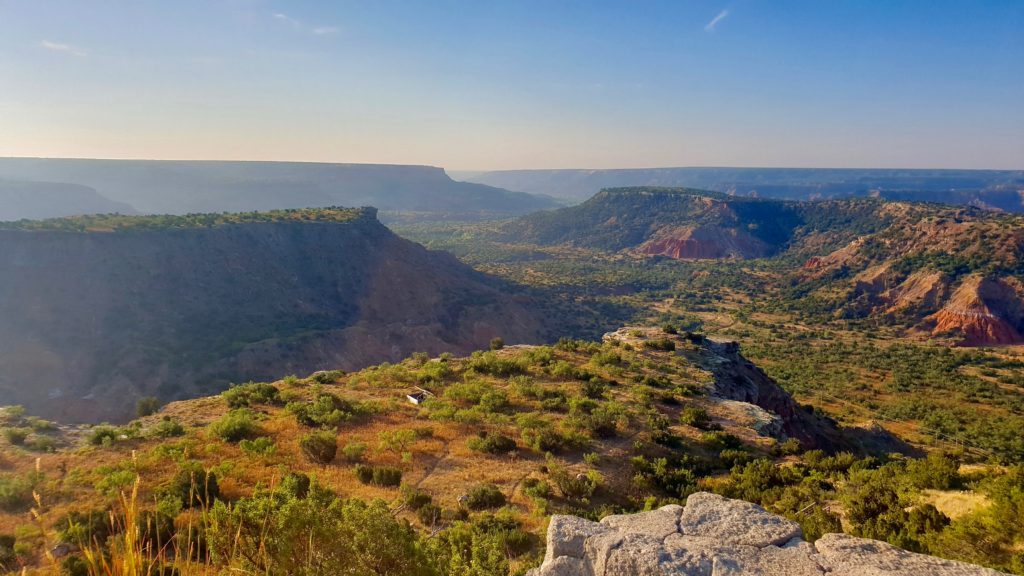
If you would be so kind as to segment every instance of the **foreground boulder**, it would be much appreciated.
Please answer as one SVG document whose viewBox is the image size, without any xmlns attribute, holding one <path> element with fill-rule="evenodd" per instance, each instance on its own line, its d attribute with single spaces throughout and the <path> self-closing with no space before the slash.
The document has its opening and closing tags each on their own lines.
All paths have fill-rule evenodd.
<svg viewBox="0 0 1024 576">
<path fill-rule="evenodd" d="M 812 545 L 804 541 L 798 524 L 747 502 L 727 499 L 710 493 L 698 493 L 689 497 L 685 507 L 673 505 L 646 513 L 612 516 L 593 522 L 570 516 L 553 516 L 548 530 L 547 553 L 543 564 L 527 576 L 622 576 L 647 575 L 724 576 L 815 576 L 829 574 L 848 576 L 927 575 L 944 576 L 994 576 L 1001 573 L 986 568 L 907 552 L 881 542 L 837 534 L 827 534 Z"/>
</svg>

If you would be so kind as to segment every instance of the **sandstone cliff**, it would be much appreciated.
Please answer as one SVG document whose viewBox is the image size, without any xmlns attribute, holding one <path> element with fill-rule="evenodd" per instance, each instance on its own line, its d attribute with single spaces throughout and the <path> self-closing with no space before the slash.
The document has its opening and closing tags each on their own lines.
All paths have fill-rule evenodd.
<svg viewBox="0 0 1024 576">
<path fill-rule="evenodd" d="M 819 576 L 830 574 L 849 576 L 996 576 L 999 572 L 980 567 L 907 552 L 881 542 L 839 534 L 827 534 L 813 544 L 804 541 L 799 524 L 769 513 L 759 506 L 706 493 L 697 493 L 689 497 L 685 507 L 673 505 L 642 514 L 607 516 L 598 523 L 570 516 L 553 516 L 548 529 L 546 556 L 541 567 L 530 572 L 528 576 Z"/>
</svg>

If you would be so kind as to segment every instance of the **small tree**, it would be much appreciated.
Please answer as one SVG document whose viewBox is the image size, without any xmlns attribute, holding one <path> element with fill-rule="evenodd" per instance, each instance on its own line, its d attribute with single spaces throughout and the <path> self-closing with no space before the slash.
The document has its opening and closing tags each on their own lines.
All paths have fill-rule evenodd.
<svg viewBox="0 0 1024 576">
<path fill-rule="evenodd" d="M 500 337 L 496 337 L 490 340 L 490 350 L 501 350 L 504 346 L 504 340 Z"/>
<path fill-rule="evenodd" d="M 317 431 L 304 435 L 300 440 L 299 445 L 303 453 L 312 461 L 324 465 L 331 463 L 334 459 L 337 453 L 337 441 L 335 432 L 325 431 Z"/>
<path fill-rule="evenodd" d="M 140 418 L 151 415 L 157 412 L 161 405 L 161 404 L 158 398 L 151 396 L 150 396 L 139 399 L 136 405 L 136 416 Z"/>
</svg>

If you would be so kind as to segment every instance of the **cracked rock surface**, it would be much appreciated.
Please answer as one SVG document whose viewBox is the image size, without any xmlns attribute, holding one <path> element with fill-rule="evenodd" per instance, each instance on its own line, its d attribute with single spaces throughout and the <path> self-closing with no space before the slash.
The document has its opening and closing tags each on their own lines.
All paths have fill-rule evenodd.
<svg viewBox="0 0 1024 576">
<path fill-rule="evenodd" d="M 689 497 L 685 507 L 673 505 L 640 514 L 608 516 L 599 522 L 558 515 L 552 517 L 547 536 L 547 553 L 543 564 L 527 576 L 631 576 L 650 575 L 695 576 L 888 576 L 892 575 L 995 576 L 1001 573 L 985 568 L 904 551 L 884 543 L 840 534 L 826 534 L 813 545 L 804 541 L 799 525 L 752 504 L 707 493 L 698 493 Z"/>
</svg>

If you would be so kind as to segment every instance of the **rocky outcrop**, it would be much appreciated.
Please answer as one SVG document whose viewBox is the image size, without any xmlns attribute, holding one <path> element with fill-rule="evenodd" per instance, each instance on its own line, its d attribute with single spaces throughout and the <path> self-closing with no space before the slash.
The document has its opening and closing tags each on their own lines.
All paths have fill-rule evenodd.
<svg viewBox="0 0 1024 576">
<path fill-rule="evenodd" d="M 931 317 L 935 322 L 934 334 L 957 334 L 962 345 L 972 346 L 1017 344 L 1024 341 L 1018 327 L 1024 318 L 1024 305 L 1022 305 L 1021 296 L 1009 283 L 1000 280 L 975 275 L 965 279 L 940 311 Z"/>
<path fill-rule="evenodd" d="M 609 516 L 597 523 L 570 516 L 553 516 L 549 525 L 546 556 L 542 565 L 528 574 L 532 576 L 670 576 L 819 576 L 829 574 L 848 576 L 930 575 L 939 576 L 998 576 L 999 572 L 975 566 L 907 552 L 881 542 L 837 534 L 826 535 L 813 544 L 804 541 L 799 524 L 769 513 L 759 506 L 707 493 L 697 493 L 689 497 L 685 507 L 673 505 L 641 514 Z"/>
<path fill-rule="evenodd" d="M 617 341 L 640 347 L 644 346 L 644 340 L 668 338 L 676 342 L 676 351 L 707 372 L 712 379 L 705 391 L 709 402 L 723 409 L 734 423 L 752 429 L 762 436 L 770 436 L 778 439 L 797 438 L 805 448 L 817 448 L 832 450 L 848 448 L 847 442 L 834 423 L 802 408 L 782 387 L 759 368 L 742 356 L 737 342 L 694 335 L 687 337 L 665 334 L 658 328 L 628 326 L 604 335 L 604 341 Z"/>
</svg>

